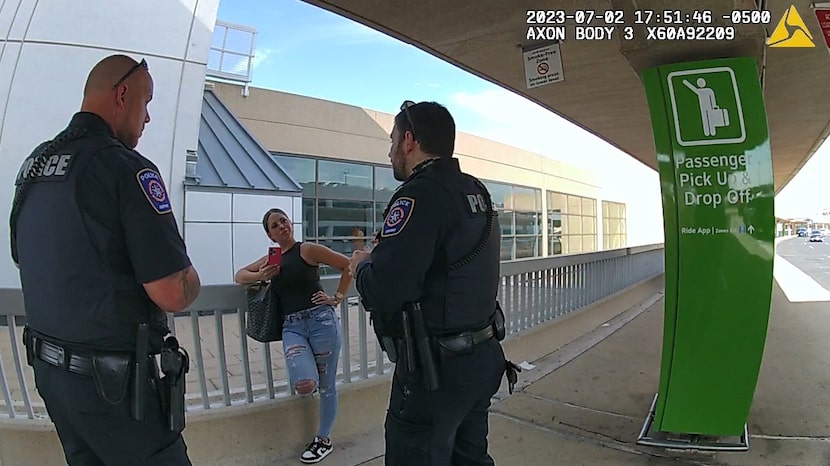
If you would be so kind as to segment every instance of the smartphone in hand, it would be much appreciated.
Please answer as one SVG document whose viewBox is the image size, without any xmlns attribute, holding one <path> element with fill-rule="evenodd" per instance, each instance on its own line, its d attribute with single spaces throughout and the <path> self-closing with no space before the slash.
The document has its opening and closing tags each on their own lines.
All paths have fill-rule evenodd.
<svg viewBox="0 0 830 466">
<path fill-rule="evenodd" d="M 280 246 L 271 246 L 268 250 L 268 256 L 267 265 L 277 265 L 277 266 L 281 265 L 281 256 L 282 254 Z"/>
</svg>

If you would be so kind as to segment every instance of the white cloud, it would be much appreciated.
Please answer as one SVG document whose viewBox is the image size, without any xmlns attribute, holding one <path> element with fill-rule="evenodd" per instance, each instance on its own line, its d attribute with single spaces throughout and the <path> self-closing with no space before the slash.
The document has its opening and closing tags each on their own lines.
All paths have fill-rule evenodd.
<svg viewBox="0 0 830 466">
<path fill-rule="evenodd" d="M 229 54 L 225 54 L 224 60 L 234 60 L 231 65 L 227 66 L 223 65 L 223 69 L 230 73 L 242 75 L 246 75 L 248 71 L 249 60 L 247 56 L 246 57 Z M 274 51 L 270 48 L 256 48 L 254 52 L 254 56 L 251 62 L 251 73 L 259 66 L 267 62 L 268 58 Z"/>
<path fill-rule="evenodd" d="M 269 56 L 272 54 L 273 50 L 269 48 L 257 48 L 254 53 L 254 57 L 252 65 L 252 69 L 256 69 L 260 65 L 266 62 Z"/>
</svg>

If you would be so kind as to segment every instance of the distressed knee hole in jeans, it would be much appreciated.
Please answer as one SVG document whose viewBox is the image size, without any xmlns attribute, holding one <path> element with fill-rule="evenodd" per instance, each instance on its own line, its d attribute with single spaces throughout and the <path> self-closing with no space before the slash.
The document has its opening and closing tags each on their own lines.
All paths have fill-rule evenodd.
<svg viewBox="0 0 830 466">
<path fill-rule="evenodd" d="M 294 386 L 297 393 L 301 395 L 308 395 L 312 394 L 317 388 L 316 381 L 312 379 L 303 379 L 296 382 Z"/>
</svg>

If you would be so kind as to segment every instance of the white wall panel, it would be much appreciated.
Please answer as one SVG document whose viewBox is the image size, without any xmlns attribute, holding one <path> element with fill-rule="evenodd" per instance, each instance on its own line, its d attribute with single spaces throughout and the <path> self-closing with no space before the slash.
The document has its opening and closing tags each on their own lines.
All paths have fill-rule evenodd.
<svg viewBox="0 0 830 466">
<path fill-rule="evenodd" d="M 189 38 L 194 16 L 196 0 L 141 0 L 140 4 L 132 0 L 99 0 L 65 1 L 39 1 L 25 38 L 29 41 L 40 41 L 75 44 L 96 47 L 105 46 L 115 50 L 136 51 L 151 51 L 154 55 L 179 58 L 183 58 L 189 46 Z M 12 38 L 22 38 L 23 28 L 14 27 Z"/>
<path fill-rule="evenodd" d="M 231 205 L 232 195 L 229 193 L 217 193 L 194 191 L 189 191 L 186 196 L 185 221 L 196 222 L 221 222 L 230 223 L 231 219 Z"/>
<path fill-rule="evenodd" d="M 233 249 L 234 271 L 266 255 L 268 247 L 273 244 L 267 237 L 261 224 L 238 224 L 233 224 Z"/>
<path fill-rule="evenodd" d="M 231 250 L 228 246 L 231 242 L 231 225 L 226 223 L 222 224 L 196 223 L 185 222 L 184 234 L 189 256 L 200 277 L 201 285 L 223 284 L 232 283 L 234 271 Z"/>
<path fill-rule="evenodd" d="M 21 39 L 25 33 L 35 8 L 37 2 L 30 0 L 12 0 L 0 2 L 0 32 L 8 39 Z"/>
<path fill-rule="evenodd" d="M 219 0 L 199 0 L 197 3 L 190 38 L 190 46 L 185 57 L 187 61 L 191 61 L 203 64 L 208 63 L 209 52 L 218 12 Z"/>
<path fill-rule="evenodd" d="M 262 218 L 265 212 L 272 208 L 279 208 L 285 211 L 289 216 L 293 216 L 293 207 L 294 205 L 292 197 L 275 195 L 265 195 L 233 194 L 233 222 L 255 222 L 261 225 Z"/>
</svg>

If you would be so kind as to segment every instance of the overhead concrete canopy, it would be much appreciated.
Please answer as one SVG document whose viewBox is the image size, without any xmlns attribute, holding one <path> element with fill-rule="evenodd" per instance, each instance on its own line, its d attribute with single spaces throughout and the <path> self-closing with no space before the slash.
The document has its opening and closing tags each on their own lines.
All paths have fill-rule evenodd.
<svg viewBox="0 0 830 466">
<path fill-rule="evenodd" d="M 776 193 L 787 184 L 826 138 L 830 129 L 830 59 L 809 0 L 762 0 L 762 7 L 771 13 L 770 24 L 735 26 L 736 38 L 730 41 L 668 41 L 646 40 L 645 26 L 634 25 L 634 11 L 647 9 L 659 13 L 670 10 L 689 12 L 707 10 L 712 11 L 713 25 L 731 25 L 721 18 L 735 10 L 755 10 L 759 8 L 755 0 L 559 0 L 553 1 L 503 0 L 304 0 L 397 38 L 503 87 L 524 96 L 603 139 L 650 167 L 656 168 L 656 157 L 645 93 L 638 73 L 646 67 L 692 60 L 741 56 L 754 56 L 762 73 L 773 156 Z M 599 13 L 611 10 L 623 11 L 625 26 L 635 27 L 635 40 L 621 41 L 622 27 L 617 28 L 611 41 L 572 40 L 575 22 L 566 21 L 568 36 L 560 45 L 565 81 L 530 89 L 526 88 L 521 49 L 539 43 L 527 39 L 526 10 L 555 9 L 571 14 L 579 10 L 592 10 Z M 768 48 L 764 42 L 790 5 L 795 6 L 812 34 L 816 48 Z"/>
</svg>

